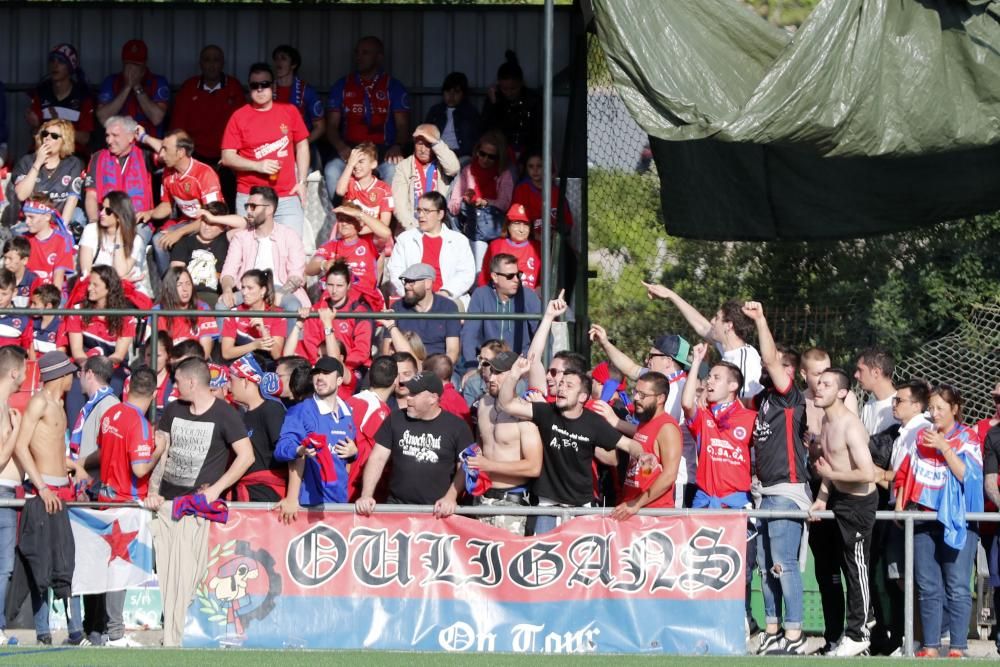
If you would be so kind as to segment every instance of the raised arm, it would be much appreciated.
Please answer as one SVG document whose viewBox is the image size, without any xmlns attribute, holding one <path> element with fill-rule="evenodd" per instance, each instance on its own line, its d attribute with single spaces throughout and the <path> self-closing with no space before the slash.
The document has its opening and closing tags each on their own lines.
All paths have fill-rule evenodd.
<svg viewBox="0 0 1000 667">
<path fill-rule="evenodd" d="M 675 292 L 664 286 L 650 283 L 642 282 L 647 290 L 648 299 L 661 299 L 670 301 L 678 310 L 688 323 L 701 337 L 714 342 L 719 342 L 710 337 L 711 327 L 709 320 Z"/>
<path fill-rule="evenodd" d="M 499 410 L 520 419 L 530 420 L 533 416 L 533 409 L 531 403 L 515 396 L 515 391 L 518 381 L 526 374 L 533 363 L 529 354 L 529 358 L 519 357 L 513 366 L 510 373 L 501 385 L 497 399 L 497 403 Z"/>
<path fill-rule="evenodd" d="M 549 302 L 543 317 L 532 339 L 528 352 L 528 358 L 533 360 L 528 377 L 529 387 L 540 388 L 545 387 L 545 376 L 546 370 L 541 360 L 549 343 L 549 337 L 553 322 L 568 310 L 568 305 L 564 298 L 564 288 L 556 298 Z"/>
<path fill-rule="evenodd" d="M 764 314 L 761 302 L 750 301 L 745 303 L 742 310 L 755 324 L 757 332 L 762 362 L 770 377 L 776 391 L 783 394 L 788 390 L 792 382 L 791 377 L 786 373 Z"/>
<path fill-rule="evenodd" d="M 617 347 L 610 342 L 606 330 L 600 325 L 595 323 L 591 325 L 589 332 L 590 339 L 599 343 L 603 349 L 608 359 L 609 363 L 613 365 L 629 378 L 635 380 L 639 378 L 643 367 L 617 348 Z"/>
<path fill-rule="evenodd" d="M 697 406 L 698 370 L 707 353 L 707 344 L 700 343 L 694 347 L 691 363 L 691 373 L 685 383 L 681 398 L 681 404 L 685 417 L 689 419 L 697 412 Z"/>
</svg>

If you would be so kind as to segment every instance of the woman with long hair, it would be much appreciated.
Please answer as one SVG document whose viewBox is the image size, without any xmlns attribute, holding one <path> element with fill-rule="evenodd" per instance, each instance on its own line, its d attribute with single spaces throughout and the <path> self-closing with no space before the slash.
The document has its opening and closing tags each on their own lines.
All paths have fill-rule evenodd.
<svg viewBox="0 0 1000 667">
<path fill-rule="evenodd" d="M 84 166 L 81 160 L 73 155 L 74 147 L 74 126 L 67 119 L 55 118 L 42 123 L 35 136 L 35 152 L 24 156 L 17 162 L 12 173 L 12 182 L 16 199 L 20 202 L 25 202 L 37 194 L 45 194 L 51 199 L 53 208 L 57 211 L 68 226 L 75 213 L 79 213 L 76 220 L 82 224 L 86 219 L 78 205 L 82 194 L 82 174 Z"/>
<path fill-rule="evenodd" d="M 159 297 L 153 309 L 172 310 L 188 310 L 191 314 L 183 317 L 158 317 L 158 327 L 160 331 L 167 332 L 173 341 L 198 340 L 205 352 L 206 357 L 210 357 L 214 342 L 219 336 L 219 328 L 218 321 L 212 317 L 197 316 L 197 310 L 211 310 L 207 304 L 195 298 L 194 282 L 186 268 L 174 266 L 168 269 L 162 280 Z"/>
<path fill-rule="evenodd" d="M 127 369 L 126 363 L 128 352 L 136 333 L 136 318 L 129 316 L 114 316 L 92 315 L 87 311 L 106 309 L 134 309 L 133 304 L 126 299 L 122 285 L 115 269 L 106 265 L 93 266 L 87 281 L 86 296 L 76 307 L 81 314 L 67 316 L 64 325 L 68 340 L 69 354 L 81 369 L 88 357 L 97 354 L 109 357 L 116 367 L 110 383 L 116 395 L 121 396 Z M 66 400 L 67 413 L 73 421 L 86 400 L 79 386 L 79 378 L 76 378 Z"/>
<path fill-rule="evenodd" d="M 264 368 L 273 367 L 274 361 L 281 356 L 288 326 L 282 318 L 236 317 L 227 318 L 222 326 L 221 350 L 223 358 L 230 362 L 252 352 Z M 269 270 L 252 269 L 245 272 L 241 279 L 241 291 L 244 301 L 233 310 L 239 312 L 254 311 L 271 311 L 284 312 L 274 305 L 273 273 Z"/>
<path fill-rule="evenodd" d="M 503 135 L 496 131 L 489 131 L 483 135 L 477 143 L 470 164 L 463 168 L 452 190 L 449 203 L 449 211 L 458 218 L 461 228 L 471 242 L 476 265 L 480 267 L 490 241 L 500 237 L 505 212 L 510 205 L 513 189 L 513 175 L 507 165 L 507 146 Z"/>
<path fill-rule="evenodd" d="M 101 204 L 98 222 L 89 224 L 85 227 L 80 241 L 79 256 L 81 276 L 86 277 L 94 265 L 102 264 L 113 267 L 118 277 L 132 283 L 139 291 L 146 292 L 143 285 L 145 258 L 145 243 L 142 238 L 136 231 L 136 217 L 132 202 L 128 194 L 120 191 L 111 191 L 106 194 Z"/>
<path fill-rule="evenodd" d="M 984 511 L 982 446 L 975 431 L 961 423 L 963 400 L 958 388 L 942 383 L 931 392 L 927 408 L 933 425 L 917 433 L 915 446 L 904 460 L 895 476 L 896 510 L 937 511 L 937 520 L 916 522 L 913 539 L 915 576 L 923 633 L 923 648 L 917 653 L 918 657 L 939 657 L 943 632 L 950 633 L 949 658 L 965 657 L 971 608 L 970 578 L 978 544 L 977 524 L 964 521 L 966 513 Z"/>
</svg>

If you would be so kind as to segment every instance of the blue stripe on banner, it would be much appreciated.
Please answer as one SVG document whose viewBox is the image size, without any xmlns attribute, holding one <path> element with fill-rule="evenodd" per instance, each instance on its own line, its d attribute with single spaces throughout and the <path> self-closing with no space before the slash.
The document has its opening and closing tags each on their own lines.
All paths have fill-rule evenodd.
<svg viewBox="0 0 1000 667">
<path fill-rule="evenodd" d="M 400 599 L 368 596 L 363 598 L 281 597 L 263 621 L 244 617 L 244 637 L 237 638 L 235 626 L 225 624 L 226 608 L 212 617 L 223 620 L 211 623 L 197 598 L 188 612 L 183 646 L 198 648 L 238 644 L 246 648 L 370 649 L 469 652 L 562 653 L 620 653 L 745 655 L 744 608 L 742 600 L 702 601 L 676 600 L 593 600 L 584 602 L 510 603 L 483 601 Z M 255 601 L 240 605 L 252 618 Z"/>
<path fill-rule="evenodd" d="M 71 520 L 76 522 L 101 535 L 111 534 L 113 521 L 109 522 L 103 520 L 94 514 L 81 508 L 70 508 L 69 515 Z M 151 547 L 140 540 L 137 536 L 129 545 L 128 549 L 131 563 L 144 571 L 152 573 L 153 569 L 154 555 Z"/>
</svg>

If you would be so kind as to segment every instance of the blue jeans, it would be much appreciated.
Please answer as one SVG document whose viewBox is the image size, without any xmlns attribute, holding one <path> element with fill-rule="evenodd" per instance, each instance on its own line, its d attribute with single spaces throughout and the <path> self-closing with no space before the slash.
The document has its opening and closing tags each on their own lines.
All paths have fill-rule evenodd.
<svg viewBox="0 0 1000 667">
<path fill-rule="evenodd" d="M 324 178 L 331 202 L 333 202 L 336 196 L 336 189 L 337 183 L 346 166 L 346 162 L 339 157 L 335 157 L 326 164 L 324 168 Z M 377 168 L 377 178 L 391 186 L 392 184 L 396 165 L 385 162 L 381 162 Z"/>
<path fill-rule="evenodd" d="M 968 643 L 969 622 L 972 603 L 970 585 L 973 564 L 978 544 L 978 534 L 972 530 L 968 530 L 965 544 L 960 551 L 945 545 L 942 524 L 933 521 L 917 523 L 914 530 L 914 572 L 923 630 L 923 645 L 928 648 L 940 648 L 943 627 L 950 633 L 950 649 L 966 650 Z"/>
<path fill-rule="evenodd" d="M 5 601 L 8 587 L 13 570 L 15 553 L 17 521 L 17 510 L 12 508 L 0 508 L 0 602 Z M 15 498 L 15 492 L 13 488 L 5 487 L 0 487 L 0 499 L 11 500 Z M 0 632 L 6 628 L 6 614 L 0 614 Z"/>
<path fill-rule="evenodd" d="M 31 596 L 31 601 L 35 628 L 37 637 L 51 634 L 49 623 L 50 608 L 48 602 L 48 590 L 43 598 L 32 587 Z M 82 619 L 81 596 L 74 596 L 68 601 L 67 630 L 70 635 L 82 633 Z"/>
<path fill-rule="evenodd" d="M 759 528 L 757 558 L 762 570 L 762 590 L 767 624 L 782 624 L 786 630 L 797 630 L 801 628 L 804 615 L 803 588 L 798 558 L 803 529 L 803 521 L 788 519 L 761 519 Z M 763 510 L 799 510 L 798 506 L 790 499 L 777 496 L 764 496 L 759 507 Z"/>
</svg>

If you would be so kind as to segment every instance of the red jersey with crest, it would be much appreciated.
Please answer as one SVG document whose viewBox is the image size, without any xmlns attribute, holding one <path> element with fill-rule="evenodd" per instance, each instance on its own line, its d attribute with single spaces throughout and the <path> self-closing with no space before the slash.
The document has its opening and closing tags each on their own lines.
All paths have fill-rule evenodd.
<svg viewBox="0 0 1000 667">
<path fill-rule="evenodd" d="M 54 233 L 43 241 L 33 234 L 25 234 L 31 247 L 31 251 L 26 266 L 37 275 L 40 280 L 45 283 L 51 283 L 54 272 L 58 269 L 63 269 L 67 276 L 74 273 L 75 263 L 75 255 L 72 242 L 58 233 Z"/>
<path fill-rule="evenodd" d="M 191 159 L 188 167 L 183 173 L 169 168 L 165 170 L 161 190 L 161 201 L 171 201 L 175 204 L 186 221 L 196 220 L 198 209 L 212 202 L 222 201 L 221 186 L 216 172 L 209 166 L 195 159 Z M 173 224 L 179 221 L 169 221 Z"/>
<path fill-rule="evenodd" d="M 751 483 L 751 466 L 750 449 L 757 412 L 744 407 L 738 400 L 724 406 L 713 405 L 708 409 L 699 407 L 691 418 L 687 420 L 688 428 L 697 441 L 698 460 L 696 477 L 698 488 L 710 496 L 722 498 L 734 493 L 749 491 Z"/>
<path fill-rule="evenodd" d="M 221 145 L 223 150 L 235 150 L 240 157 L 255 161 L 271 159 L 282 162 L 276 180 L 271 181 L 269 175 L 258 172 L 237 171 L 237 192 L 248 195 L 253 186 L 271 186 L 281 198 L 289 196 L 296 182 L 295 144 L 308 139 L 309 133 L 297 108 L 288 104 L 273 102 L 271 108 L 265 111 L 259 110 L 248 104 L 235 111 L 226 126 Z"/>
<path fill-rule="evenodd" d="M 100 468 L 101 489 L 99 495 L 100 501 L 115 502 L 144 499 L 148 493 L 149 474 L 137 478 L 132 469 L 133 464 L 147 463 L 151 460 L 154 447 L 153 430 L 143 414 L 137 407 L 129 403 L 118 403 L 110 408 L 103 416 L 98 435 L 97 444 L 101 453 Z"/>
<path fill-rule="evenodd" d="M 265 337 L 266 332 L 273 338 L 278 337 L 285 338 L 287 333 L 286 321 L 281 318 L 263 318 L 264 330 L 252 323 L 252 317 L 231 317 L 224 320 L 221 336 L 234 339 L 236 346 L 245 345 Z M 238 311 L 245 311 L 250 310 L 246 304 L 241 304 L 234 309 Z M 271 306 L 267 310 L 281 312 L 281 309 L 275 306 Z"/>
<path fill-rule="evenodd" d="M 678 422 L 670 415 L 665 413 L 639 426 L 633 438 L 637 442 L 641 445 L 645 453 L 650 454 L 656 457 L 656 464 L 648 467 L 643 465 L 640 459 L 630 458 L 623 488 L 623 500 L 627 502 L 635 499 L 648 489 L 663 471 L 662 462 L 656 440 L 658 434 L 663 427 L 671 425 L 679 429 Z M 671 485 L 661 496 L 644 506 L 644 508 L 675 508 L 675 498 L 674 485 Z"/>
<path fill-rule="evenodd" d="M 329 241 L 316 250 L 314 257 L 327 261 L 337 258 L 342 258 L 347 264 L 354 279 L 360 284 L 366 287 L 376 288 L 377 266 L 379 252 L 375 247 L 369 236 L 360 236 L 351 241 L 340 239 Z"/>
</svg>

